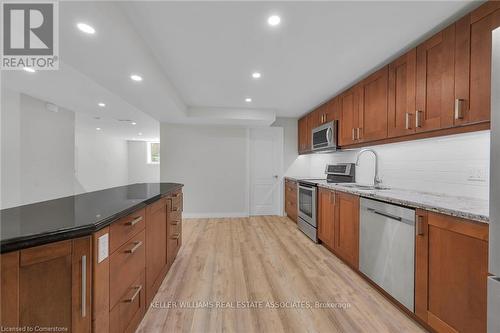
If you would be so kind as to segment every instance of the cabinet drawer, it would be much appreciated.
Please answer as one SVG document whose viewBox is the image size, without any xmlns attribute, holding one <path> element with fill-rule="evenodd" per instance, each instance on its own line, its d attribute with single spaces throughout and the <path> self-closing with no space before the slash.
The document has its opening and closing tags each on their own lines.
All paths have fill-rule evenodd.
<svg viewBox="0 0 500 333">
<path fill-rule="evenodd" d="M 171 206 L 171 211 L 175 212 L 177 211 L 179 212 L 183 210 L 183 194 L 180 192 L 176 193 L 171 196 L 172 205 Z"/>
<path fill-rule="evenodd" d="M 169 224 L 169 237 L 173 239 L 182 233 L 182 225 L 181 221 L 170 221 Z"/>
<path fill-rule="evenodd" d="M 115 251 L 132 237 L 145 228 L 145 209 L 141 209 L 127 216 L 122 218 L 115 222 L 111 224 L 110 229 L 110 253 L 113 253 Z"/>
<path fill-rule="evenodd" d="M 145 231 L 143 230 L 127 242 L 111 255 L 110 260 L 110 306 L 112 307 L 117 304 L 122 296 L 140 273 L 145 269 Z"/>
<path fill-rule="evenodd" d="M 118 302 L 110 312 L 110 332 L 114 333 L 129 332 L 134 332 L 141 320 L 146 310 L 145 285 L 145 276 L 144 269 L 134 281 L 129 285 L 121 296 Z"/>
</svg>

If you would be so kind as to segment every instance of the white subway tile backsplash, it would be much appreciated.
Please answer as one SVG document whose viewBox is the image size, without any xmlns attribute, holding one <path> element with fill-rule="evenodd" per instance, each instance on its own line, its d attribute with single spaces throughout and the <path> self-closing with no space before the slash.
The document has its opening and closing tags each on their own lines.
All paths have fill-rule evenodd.
<svg viewBox="0 0 500 333">
<path fill-rule="evenodd" d="M 379 172 L 384 184 L 397 188 L 413 189 L 422 191 L 474 197 L 488 200 L 489 192 L 489 173 L 490 135 L 489 131 L 471 133 L 376 146 L 371 147 L 380 155 Z M 299 157 L 290 169 L 294 171 L 286 175 L 295 176 L 324 178 L 325 165 L 329 163 L 355 162 L 358 150 L 351 150 L 326 154 L 315 154 Z M 374 161 L 373 154 L 365 153 L 360 159 L 360 163 L 356 170 L 358 183 L 373 183 Z"/>
</svg>

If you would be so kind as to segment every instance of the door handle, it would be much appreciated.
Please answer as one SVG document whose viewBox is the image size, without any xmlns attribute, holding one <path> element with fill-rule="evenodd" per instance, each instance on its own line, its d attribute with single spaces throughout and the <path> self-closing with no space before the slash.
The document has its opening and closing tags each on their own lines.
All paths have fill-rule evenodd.
<svg viewBox="0 0 500 333">
<path fill-rule="evenodd" d="M 405 127 L 407 130 L 411 129 L 410 116 L 411 114 L 407 112 L 405 114 L 406 119 L 405 117 Z"/>
<path fill-rule="evenodd" d="M 355 135 L 356 129 L 354 128 L 352 128 L 352 140 L 355 141 L 356 139 Z"/>
<path fill-rule="evenodd" d="M 81 290 L 81 315 L 82 317 L 86 317 L 86 297 L 87 285 L 86 281 L 87 277 L 86 278 L 87 273 L 87 269 L 86 262 L 87 257 L 88 256 L 84 255 L 81 258 L 82 262 L 81 263 L 81 275 L 82 273 L 81 282 L 82 283 Z"/>
<path fill-rule="evenodd" d="M 360 140 L 360 134 L 361 128 L 357 128 L 356 131 L 357 132 L 356 139 L 359 140 Z"/>
<path fill-rule="evenodd" d="M 455 109 L 454 107 L 455 120 L 465 119 L 464 118 L 464 112 L 463 107 L 465 100 L 463 99 L 455 99 Z"/>
<path fill-rule="evenodd" d="M 132 296 L 131 297 L 124 300 L 122 301 L 128 303 L 132 303 L 139 294 L 143 288 L 142 285 L 141 285 L 133 287 L 136 289 L 136 290 Z"/>
<path fill-rule="evenodd" d="M 422 127 L 421 120 L 421 116 L 423 113 L 423 111 L 422 110 L 418 110 L 416 111 L 415 120 L 415 124 L 416 128 L 418 128 Z"/>
</svg>

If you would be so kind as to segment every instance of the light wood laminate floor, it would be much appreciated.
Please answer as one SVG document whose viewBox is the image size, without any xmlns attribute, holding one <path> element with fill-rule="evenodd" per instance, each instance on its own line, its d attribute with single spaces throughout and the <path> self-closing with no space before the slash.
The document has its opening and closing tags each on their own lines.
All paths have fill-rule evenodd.
<svg viewBox="0 0 500 333">
<path fill-rule="evenodd" d="M 400 311 L 347 266 L 322 246 L 315 244 L 305 237 L 288 218 L 272 216 L 226 219 L 184 219 L 183 224 L 183 244 L 176 260 L 161 287 L 137 332 L 389 332 L 425 332 L 422 328 Z M 318 305 L 331 307 L 320 309 Z"/>
</svg>

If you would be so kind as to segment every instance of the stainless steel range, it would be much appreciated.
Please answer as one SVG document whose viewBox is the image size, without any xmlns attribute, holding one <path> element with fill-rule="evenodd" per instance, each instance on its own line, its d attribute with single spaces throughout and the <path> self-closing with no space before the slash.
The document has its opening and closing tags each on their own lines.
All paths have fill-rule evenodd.
<svg viewBox="0 0 500 333">
<path fill-rule="evenodd" d="M 300 230 L 312 240 L 318 244 L 317 231 L 317 183 L 323 181 L 324 183 L 325 179 L 303 179 L 298 181 L 298 226 Z M 329 183 L 355 183 L 355 165 L 351 163 L 342 163 L 338 164 L 327 165 L 325 171 L 327 177 L 326 181 Z"/>
</svg>

